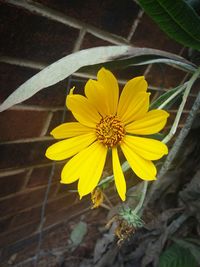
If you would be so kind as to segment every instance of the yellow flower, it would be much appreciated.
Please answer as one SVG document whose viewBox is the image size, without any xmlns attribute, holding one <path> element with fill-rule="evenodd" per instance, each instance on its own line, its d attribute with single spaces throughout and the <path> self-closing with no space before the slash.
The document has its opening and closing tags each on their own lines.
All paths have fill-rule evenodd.
<svg viewBox="0 0 200 267">
<path fill-rule="evenodd" d="M 115 184 L 119 195 L 124 202 L 126 193 L 126 183 L 119 159 L 118 152 L 119 147 L 120 147 L 130 166 L 137 176 L 144 180 L 156 180 L 156 168 L 152 161 L 159 159 L 168 152 L 167 146 L 161 142 L 150 138 L 141 137 L 141 135 L 151 135 L 159 132 L 165 125 L 169 114 L 163 110 L 154 110 L 148 111 L 149 107 L 149 99 L 150 93 L 147 93 L 147 83 L 143 76 L 137 77 L 132 79 L 126 83 L 120 96 L 118 84 L 116 79 L 112 73 L 104 68 L 102 68 L 98 71 L 97 80 L 89 80 L 85 86 L 85 93 L 86 97 L 73 93 L 74 87 L 71 91 L 66 100 L 67 107 L 71 112 L 78 122 L 72 122 L 64 123 L 54 129 L 51 133 L 55 139 L 65 139 L 54 144 L 47 149 L 46 154 L 47 158 L 54 160 L 64 160 L 72 157 L 65 165 L 61 174 L 61 183 L 69 184 L 78 180 L 78 190 L 80 197 L 91 193 L 98 184 L 104 168 L 108 149 L 112 149 L 112 161 Z"/>
</svg>

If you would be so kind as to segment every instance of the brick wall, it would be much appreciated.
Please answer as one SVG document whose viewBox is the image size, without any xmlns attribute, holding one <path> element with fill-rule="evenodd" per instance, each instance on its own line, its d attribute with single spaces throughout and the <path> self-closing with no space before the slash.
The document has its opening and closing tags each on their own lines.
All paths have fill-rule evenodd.
<svg viewBox="0 0 200 267">
<path fill-rule="evenodd" d="M 38 93 L 30 99 L 0 114 L 0 215 L 0 243 L 2 260 L 6 262 L 10 256 L 17 252 L 20 256 L 20 251 L 30 248 L 31 253 L 27 253 L 27 257 L 34 254 L 41 223 L 41 211 L 48 182 L 52 179 L 49 192 L 45 217 L 44 232 L 50 231 L 56 226 L 90 210 L 87 197 L 80 202 L 76 193 L 72 192 L 74 185 L 64 186 L 59 184 L 60 173 L 63 163 L 53 163 L 44 157 L 45 150 L 53 141 L 49 135 L 50 130 L 62 122 L 67 87 L 75 85 L 81 89 L 87 79 L 87 75 L 77 73 L 68 79 Z M 21 1 L 7 0 L 9 1 L 0 1 L 0 47 L 1 51 L 0 66 L 0 98 L 1 102 L 21 84 L 48 64 L 74 51 L 95 46 L 117 44 L 130 44 L 135 46 L 156 48 L 172 52 L 181 55 L 187 55 L 187 50 L 171 40 L 142 12 L 137 4 L 131 0 L 104 0 L 98 1 L 88 0 L 84 1 L 80 0 L 60 1 L 53 0 Z M 156 97 L 169 88 L 177 85 L 185 79 L 185 73 L 163 65 L 154 65 L 156 66 L 133 67 L 115 72 L 122 84 L 134 76 L 145 74 L 146 78 L 151 86 L 152 98 Z M 195 91 L 191 95 L 181 122 L 181 127 L 191 105 L 195 98 Z M 176 112 L 177 105 L 173 105 L 171 112 L 170 125 Z M 70 120 L 71 116 L 67 111 L 65 115 L 66 120 Z M 120 199 L 114 198 L 113 203 Z M 23 258 L 18 256 L 17 261 Z"/>
</svg>

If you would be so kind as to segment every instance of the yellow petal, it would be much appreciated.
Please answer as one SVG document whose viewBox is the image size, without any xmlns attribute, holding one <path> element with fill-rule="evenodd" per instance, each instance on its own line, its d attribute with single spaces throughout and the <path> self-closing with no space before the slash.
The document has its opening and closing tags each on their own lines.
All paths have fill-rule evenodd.
<svg viewBox="0 0 200 267">
<path fill-rule="evenodd" d="M 100 121 L 101 117 L 96 108 L 89 102 L 87 98 L 81 95 L 75 94 L 69 94 L 67 97 L 66 102 L 67 108 L 71 111 L 73 115 L 80 123 L 89 127 L 95 127 L 98 122 Z"/>
<path fill-rule="evenodd" d="M 63 160 L 68 158 L 74 155 L 91 144 L 91 143 L 95 141 L 96 137 L 95 132 L 92 132 L 90 133 L 75 137 L 65 140 L 60 141 L 52 145 L 47 149 L 46 153 L 46 157 L 52 160 Z"/>
<path fill-rule="evenodd" d="M 76 180 L 80 178 L 80 175 L 82 167 L 84 163 L 87 159 L 88 155 L 89 152 L 90 154 L 91 147 L 92 145 L 83 150 L 77 154 L 71 159 L 66 163 L 61 173 L 61 183 L 67 184 L 75 182 Z"/>
<path fill-rule="evenodd" d="M 142 92 L 146 92 L 147 88 L 147 83 L 143 76 L 139 76 L 128 81 L 125 85 L 122 91 L 119 101 L 118 110 L 118 114 L 122 115 L 123 114 L 125 113 L 126 109 L 126 107 L 130 105 L 130 103 L 137 93 Z"/>
<path fill-rule="evenodd" d="M 51 131 L 51 135 L 56 139 L 63 139 L 72 137 L 85 134 L 90 132 L 93 131 L 92 129 L 77 122 L 67 122 L 69 123 L 64 123 L 58 126 L 54 129 Z"/>
<path fill-rule="evenodd" d="M 155 160 L 159 159 L 164 155 L 168 154 L 168 150 L 167 146 L 163 143 L 157 140 L 146 138 L 131 136 L 126 135 L 123 140 L 124 143 L 132 150 L 140 156 L 148 160 Z"/>
<path fill-rule="evenodd" d="M 85 88 L 85 94 L 89 101 L 90 102 L 94 105 L 100 114 L 104 116 L 110 114 L 109 102 L 107 101 L 109 96 L 107 95 L 109 94 L 108 90 L 97 81 L 93 80 L 90 80 L 86 83 Z"/>
<path fill-rule="evenodd" d="M 82 164 L 80 177 L 78 185 L 78 190 L 80 197 L 81 198 L 83 197 L 82 196 L 86 195 L 92 192 L 96 186 L 97 186 L 102 174 L 105 163 L 107 151 L 107 148 L 97 141 L 90 146 L 87 151 L 87 160 L 85 160 Z"/>
<path fill-rule="evenodd" d="M 150 93 L 142 92 L 141 93 L 137 93 L 132 99 L 126 107 L 126 108 L 124 111 L 124 113 L 118 113 L 118 116 L 124 124 L 126 124 L 138 119 L 142 118 L 147 112 L 149 108 L 149 99 Z"/>
<path fill-rule="evenodd" d="M 104 68 L 101 68 L 98 72 L 97 77 L 99 84 L 104 88 L 106 95 L 106 99 L 104 99 L 104 101 L 105 105 L 109 107 L 109 114 L 111 115 L 115 115 L 117 110 L 118 101 L 119 95 L 119 90 L 118 83 L 116 79 L 112 73 Z"/>
<path fill-rule="evenodd" d="M 155 180 L 156 178 L 156 174 L 157 172 L 155 167 L 153 163 L 150 161 L 143 158 L 137 154 L 131 149 L 123 142 L 121 145 L 121 148 L 126 158 L 132 169 L 138 177 L 144 180 Z"/>
<path fill-rule="evenodd" d="M 115 146 L 113 149 L 112 147 L 112 155 L 113 171 L 114 175 L 115 183 L 118 193 L 122 200 L 123 201 L 125 201 L 126 197 L 126 184 L 124 176 L 119 159 L 117 149 Z"/>
<path fill-rule="evenodd" d="M 134 134 L 144 135 L 148 135 L 157 133 L 164 128 L 165 125 L 167 121 L 167 118 L 169 115 L 166 111 L 162 110 L 153 110 L 146 113 L 146 114 L 142 119 L 135 121 L 125 126 L 125 128 L 126 132 Z"/>
</svg>

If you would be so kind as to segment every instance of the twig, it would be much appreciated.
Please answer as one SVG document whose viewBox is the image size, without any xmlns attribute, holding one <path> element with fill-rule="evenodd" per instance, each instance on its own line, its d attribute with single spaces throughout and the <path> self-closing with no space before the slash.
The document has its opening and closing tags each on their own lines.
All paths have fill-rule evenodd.
<svg viewBox="0 0 200 267">
<path fill-rule="evenodd" d="M 183 128 L 181 130 L 175 142 L 166 159 L 159 173 L 157 181 L 154 182 L 152 186 L 145 202 L 145 206 L 149 203 L 151 202 L 151 204 L 157 199 L 158 199 L 165 189 L 163 185 L 164 177 L 163 177 L 169 169 L 180 148 L 188 133 L 192 126 L 192 124 L 198 111 L 200 107 L 200 92 L 199 92 L 195 101 L 190 111 L 185 124 Z M 190 81 L 192 81 L 191 86 L 198 77 L 200 73 L 200 67 L 195 73 Z"/>
</svg>

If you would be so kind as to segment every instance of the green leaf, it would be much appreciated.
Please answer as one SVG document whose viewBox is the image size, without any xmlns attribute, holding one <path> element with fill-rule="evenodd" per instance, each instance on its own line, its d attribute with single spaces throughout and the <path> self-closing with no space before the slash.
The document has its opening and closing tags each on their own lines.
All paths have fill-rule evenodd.
<svg viewBox="0 0 200 267">
<path fill-rule="evenodd" d="M 151 103 L 150 107 L 151 111 L 152 109 L 156 109 L 160 108 L 160 109 L 169 107 L 169 105 L 173 104 L 175 99 L 182 94 L 186 87 L 186 83 L 183 85 L 181 85 L 175 88 L 171 89 L 165 93 L 163 94 L 159 97 L 153 102 Z"/>
<path fill-rule="evenodd" d="M 81 221 L 77 224 L 76 224 L 70 235 L 71 244 L 70 244 L 73 249 L 74 249 L 80 245 L 83 239 L 87 232 L 87 224 L 84 222 Z"/>
<path fill-rule="evenodd" d="M 159 259 L 159 267 L 197 267 L 198 265 L 195 259 L 188 249 L 183 248 L 176 244 L 174 244 L 171 246 L 166 250 L 162 253 Z"/>
<path fill-rule="evenodd" d="M 137 0 L 141 6 L 145 11 L 159 26 L 166 34 L 178 42 L 185 46 L 188 46 L 195 49 L 200 50 L 200 19 L 199 17 L 192 7 L 182 0 Z"/>
<path fill-rule="evenodd" d="M 183 58 L 174 54 L 154 49 L 142 48 L 136 48 L 123 45 L 125 46 L 109 46 L 92 48 L 84 50 L 74 53 L 64 57 L 52 64 L 45 68 L 27 81 L 19 87 L 4 101 L 0 107 L 0 111 L 4 111 L 14 105 L 26 100 L 44 88 L 48 87 L 66 78 L 78 70 L 85 66 L 90 66 L 90 70 L 95 70 L 94 65 L 97 64 L 103 63 L 102 66 L 107 66 L 106 62 L 109 62 L 117 68 L 128 64 L 141 63 L 145 61 L 145 60 L 162 58 L 167 59 L 173 60 L 173 64 L 181 65 L 180 63 L 195 71 L 195 65 L 189 62 Z M 98 69 L 101 67 L 98 64 Z"/>
<path fill-rule="evenodd" d="M 177 244 L 183 248 L 188 249 L 194 257 L 199 264 L 200 264 L 200 241 L 196 239 L 187 238 L 185 239 L 177 239 L 173 238 L 173 241 Z"/>
</svg>

